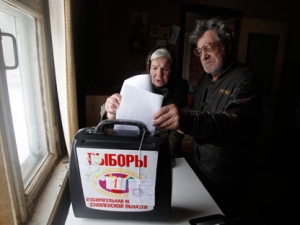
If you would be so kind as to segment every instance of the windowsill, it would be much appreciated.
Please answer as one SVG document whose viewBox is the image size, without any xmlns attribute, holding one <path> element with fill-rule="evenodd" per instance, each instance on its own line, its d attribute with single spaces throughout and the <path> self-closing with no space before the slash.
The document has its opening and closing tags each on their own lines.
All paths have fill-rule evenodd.
<svg viewBox="0 0 300 225">
<path fill-rule="evenodd" d="M 33 216 L 28 223 L 27 225 L 52 224 L 54 218 L 56 214 L 58 206 L 59 206 L 62 196 L 67 184 L 68 184 L 69 159 L 68 155 L 59 162 L 52 175 L 45 189 L 40 197 L 34 212 Z"/>
</svg>

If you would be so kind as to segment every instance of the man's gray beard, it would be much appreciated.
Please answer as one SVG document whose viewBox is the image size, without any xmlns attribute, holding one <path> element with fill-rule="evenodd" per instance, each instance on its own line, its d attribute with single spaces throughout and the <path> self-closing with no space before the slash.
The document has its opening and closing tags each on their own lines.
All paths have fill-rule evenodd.
<svg viewBox="0 0 300 225">
<path fill-rule="evenodd" d="M 218 75 L 222 73 L 223 69 L 223 64 L 220 65 L 213 70 L 209 72 L 210 71 L 207 71 L 204 67 L 205 72 L 210 74 L 214 76 L 214 75 Z"/>
</svg>

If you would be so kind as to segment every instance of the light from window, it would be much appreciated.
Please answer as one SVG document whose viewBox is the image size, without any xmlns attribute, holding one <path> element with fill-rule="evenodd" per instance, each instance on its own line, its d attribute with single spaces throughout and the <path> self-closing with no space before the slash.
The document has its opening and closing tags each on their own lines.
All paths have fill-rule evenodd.
<svg viewBox="0 0 300 225">
<path fill-rule="evenodd" d="M 16 37 L 19 65 L 16 69 L 6 70 L 6 76 L 11 112 L 13 123 L 14 133 L 24 186 L 26 187 L 47 156 L 50 154 L 46 134 L 47 127 L 46 126 L 47 122 L 44 117 L 45 103 L 43 103 L 44 99 L 42 71 L 42 67 L 39 56 L 40 52 L 39 46 L 37 21 L 35 17 L 29 14 L 4 4 L 0 2 L 0 28 L 2 32 L 11 34 Z M 5 65 L 13 64 L 14 60 L 13 48 L 11 38 L 3 36 L 2 39 L 3 52 Z"/>
</svg>

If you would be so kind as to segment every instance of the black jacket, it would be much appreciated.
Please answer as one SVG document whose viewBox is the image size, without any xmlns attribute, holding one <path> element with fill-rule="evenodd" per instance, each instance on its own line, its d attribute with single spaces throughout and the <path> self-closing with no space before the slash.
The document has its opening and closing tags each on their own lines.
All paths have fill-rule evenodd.
<svg viewBox="0 0 300 225">
<path fill-rule="evenodd" d="M 186 112 L 184 117 L 180 123 L 181 130 L 194 138 L 193 152 L 192 161 L 195 167 L 212 183 L 223 188 L 230 188 L 237 183 L 245 179 L 249 179 L 248 175 L 251 171 L 251 165 L 255 151 L 262 118 L 262 88 L 259 80 L 251 70 L 241 64 L 234 64 L 226 73 L 222 75 L 214 82 L 211 81 L 211 74 L 206 74 L 200 79 L 195 92 L 195 97 L 192 110 Z"/>
</svg>

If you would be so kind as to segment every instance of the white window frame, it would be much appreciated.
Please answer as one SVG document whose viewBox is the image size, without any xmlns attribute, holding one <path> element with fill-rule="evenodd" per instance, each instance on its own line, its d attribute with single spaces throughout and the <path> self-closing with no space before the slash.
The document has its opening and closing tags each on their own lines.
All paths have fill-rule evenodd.
<svg viewBox="0 0 300 225">
<path fill-rule="evenodd" d="M 14 141 L 14 135 L 11 116 L 7 111 L 9 104 L 8 96 L 1 93 L 7 93 L 4 83 L 6 81 L 0 78 L 0 122 L 0 178 L 6 182 L 0 186 L 1 195 L 5 195 L 3 201 L 8 204 L 7 210 L 0 212 L 1 221 L 10 221 L 14 224 L 27 223 L 29 218 L 33 215 L 33 211 L 38 211 L 34 208 L 40 196 L 41 192 L 56 166 L 60 151 L 60 147 L 58 135 L 58 123 L 54 108 L 54 96 L 51 79 L 51 71 L 50 50 L 47 44 L 51 41 L 47 35 L 46 29 L 50 29 L 48 14 L 48 1 L 30 1 L 23 0 L 21 5 L 18 1 L 8 0 L 0 0 L 20 9 L 24 10 L 28 13 L 35 16 L 37 20 L 37 26 L 39 30 L 40 40 L 40 45 L 42 52 L 39 53 L 39 58 L 43 72 L 40 76 L 44 79 L 43 86 L 45 109 L 48 136 L 47 140 L 49 144 L 49 150 L 51 153 L 43 163 L 43 165 L 27 187 L 24 190 L 22 179 L 20 166 L 18 161 L 16 145 Z M 67 175 L 67 167 L 64 167 L 63 178 L 62 183 L 66 184 L 65 180 Z M 0 65 L 2 72 L 3 72 L 4 65 Z"/>
</svg>

